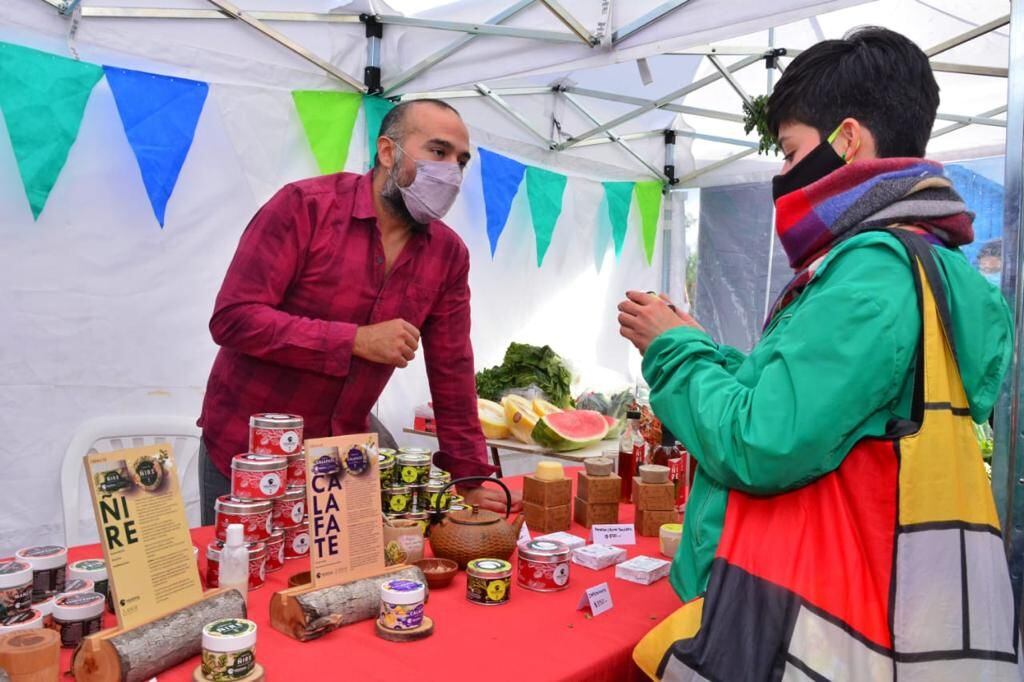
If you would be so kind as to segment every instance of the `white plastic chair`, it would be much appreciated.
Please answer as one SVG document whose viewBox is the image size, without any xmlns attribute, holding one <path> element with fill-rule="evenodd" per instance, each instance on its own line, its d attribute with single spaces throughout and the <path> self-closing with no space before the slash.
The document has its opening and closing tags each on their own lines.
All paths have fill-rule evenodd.
<svg viewBox="0 0 1024 682">
<path fill-rule="evenodd" d="M 200 512 L 198 470 L 198 455 L 201 431 L 195 424 L 195 418 L 169 415 L 104 416 L 81 423 L 71 440 L 63 459 L 61 473 L 61 486 L 66 546 L 72 546 L 98 542 L 98 533 L 87 483 L 83 459 L 87 454 L 139 447 L 160 443 L 171 443 L 189 526 L 196 527 L 200 525 Z"/>
</svg>

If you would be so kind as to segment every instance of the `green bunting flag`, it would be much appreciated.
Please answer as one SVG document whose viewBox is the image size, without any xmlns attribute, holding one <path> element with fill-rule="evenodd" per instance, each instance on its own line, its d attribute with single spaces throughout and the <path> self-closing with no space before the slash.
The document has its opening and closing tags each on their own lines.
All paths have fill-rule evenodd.
<svg viewBox="0 0 1024 682">
<path fill-rule="evenodd" d="M 321 173 L 326 174 L 335 173 L 344 170 L 354 126 L 362 101 L 362 95 L 358 93 L 306 90 L 299 90 L 291 92 L 294 102 L 308 140 Z"/>
<path fill-rule="evenodd" d="M 642 236 L 645 254 L 648 265 L 652 264 L 654 250 L 661 207 L 663 184 L 659 181 L 645 181 L 636 183 L 635 188 L 638 207 L 640 211 L 642 228 Z"/>
<path fill-rule="evenodd" d="M 542 265 L 544 257 L 550 245 L 554 229 L 562 208 L 562 200 L 568 177 L 561 174 L 532 166 L 528 166 L 526 171 L 527 191 L 536 242 L 538 268 Z"/>
<path fill-rule="evenodd" d="M 39 217 L 66 161 L 71 147 L 77 138 L 86 105 L 93 89 L 104 73 L 102 67 L 7 43 L 0 43 L 0 103 L 19 170 L 34 218 Z"/>
<path fill-rule="evenodd" d="M 382 122 L 387 113 L 396 105 L 389 100 L 377 96 L 363 95 L 363 106 L 368 148 L 368 167 L 372 167 L 375 163 L 377 150 L 377 141 Z"/>
<path fill-rule="evenodd" d="M 628 218 L 635 182 L 603 182 L 608 213 L 612 228 L 612 236 L 614 244 L 616 261 L 620 258 L 623 247 L 628 226 Z"/>
</svg>

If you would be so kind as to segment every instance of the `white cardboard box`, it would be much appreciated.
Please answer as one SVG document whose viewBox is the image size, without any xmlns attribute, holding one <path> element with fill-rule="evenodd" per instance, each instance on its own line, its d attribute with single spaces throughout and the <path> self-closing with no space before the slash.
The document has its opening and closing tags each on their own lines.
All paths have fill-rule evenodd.
<svg viewBox="0 0 1024 682">
<path fill-rule="evenodd" d="M 615 574 L 616 578 L 644 585 L 649 585 L 667 576 L 670 570 L 671 562 L 664 560 L 641 555 L 616 565 Z"/>
</svg>

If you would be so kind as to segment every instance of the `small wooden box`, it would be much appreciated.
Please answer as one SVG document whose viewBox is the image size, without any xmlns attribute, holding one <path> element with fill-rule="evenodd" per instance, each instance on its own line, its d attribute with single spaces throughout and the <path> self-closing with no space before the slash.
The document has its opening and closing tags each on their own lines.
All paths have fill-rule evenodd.
<svg viewBox="0 0 1024 682">
<path fill-rule="evenodd" d="M 619 507 L 618 502 L 610 503 L 594 503 L 575 496 L 574 501 L 574 520 L 579 524 L 587 528 L 595 524 L 617 524 Z"/>
<path fill-rule="evenodd" d="M 655 484 L 643 483 L 638 476 L 633 478 L 633 500 L 638 510 L 651 511 L 664 511 L 675 510 L 675 485 L 671 482 Z"/>
<path fill-rule="evenodd" d="M 572 479 L 566 478 L 550 481 L 541 480 L 532 475 L 524 476 L 523 493 L 523 501 L 544 507 L 567 506 L 572 503 Z"/>
<path fill-rule="evenodd" d="M 674 510 L 669 511 L 653 510 L 637 510 L 635 518 L 635 526 L 637 534 L 644 537 L 655 537 L 659 536 L 660 525 L 670 523 L 680 523 L 680 514 Z"/>
<path fill-rule="evenodd" d="M 621 478 L 617 475 L 613 474 L 609 476 L 596 477 L 588 475 L 585 470 L 578 473 L 577 497 L 587 502 L 602 504 L 618 503 L 621 495 Z"/>
<path fill-rule="evenodd" d="M 524 510 L 526 522 L 531 532 L 548 533 L 559 531 L 568 531 L 571 526 L 571 504 L 545 507 L 531 502 L 524 502 Z"/>
</svg>

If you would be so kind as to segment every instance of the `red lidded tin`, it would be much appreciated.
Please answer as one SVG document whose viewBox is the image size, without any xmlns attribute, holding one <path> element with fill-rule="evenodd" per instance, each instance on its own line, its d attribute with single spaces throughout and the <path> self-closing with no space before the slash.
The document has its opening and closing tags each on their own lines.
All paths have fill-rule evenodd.
<svg viewBox="0 0 1024 682">
<path fill-rule="evenodd" d="M 306 481 L 306 470 L 305 451 L 301 450 L 298 452 L 287 456 L 287 486 L 298 485 L 305 485 Z"/>
<path fill-rule="evenodd" d="M 243 500 L 227 495 L 218 498 L 215 502 L 215 535 L 218 540 L 225 541 L 228 524 L 241 524 L 243 528 L 244 541 L 248 543 L 264 541 L 270 537 L 272 528 L 272 520 L 273 502 L 269 500 Z"/>
<path fill-rule="evenodd" d="M 249 551 L 249 573 L 248 590 L 254 590 L 263 586 L 266 578 L 267 553 L 266 544 L 262 542 L 256 542 L 247 544 Z M 212 540 L 207 549 L 207 588 L 219 588 L 219 560 L 223 543 L 217 540 Z"/>
<path fill-rule="evenodd" d="M 285 560 L 284 548 L 285 538 L 285 531 L 281 528 L 274 528 L 269 539 L 266 543 L 267 551 L 266 572 L 273 572 L 283 568 Z"/>
<path fill-rule="evenodd" d="M 570 574 L 570 548 L 562 542 L 536 539 L 518 544 L 518 570 L 517 581 L 520 586 L 533 591 L 544 592 L 560 591 L 567 588 Z"/>
<path fill-rule="evenodd" d="M 286 559 L 302 558 L 308 556 L 310 541 L 308 525 L 308 517 L 305 517 L 302 523 L 293 527 L 284 529 L 285 534 L 284 549 Z"/>
<path fill-rule="evenodd" d="M 250 416 L 249 443 L 249 450 L 254 453 L 286 456 L 301 450 L 303 439 L 303 420 L 300 416 L 276 413 L 263 413 Z"/>
<path fill-rule="evenodd" d="M 286 490 L 285 494 L 275 500 L 273 504 L 273 526 L 287 528 L 300 524 L 305 514 L 305 503 L 306 495 L 305 486 L 289 486 Z"/>
<path fill-rule="evenodd" d="M 244 453 L 234 456 L 231 463 L 231 496 L 246 500 L 272 500 L 284 494 L 287 463 L 283 456 L 248 453 Z"/>
</svg>

